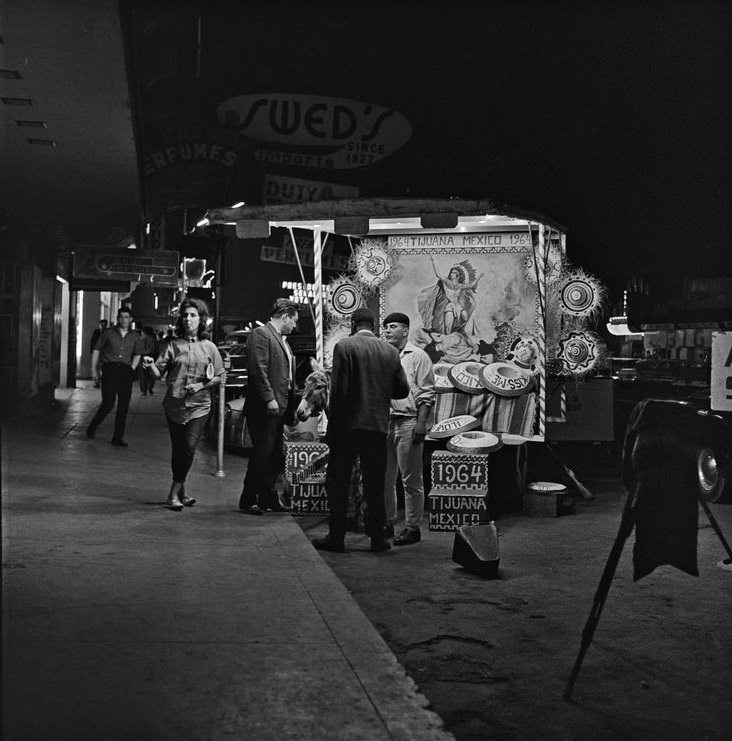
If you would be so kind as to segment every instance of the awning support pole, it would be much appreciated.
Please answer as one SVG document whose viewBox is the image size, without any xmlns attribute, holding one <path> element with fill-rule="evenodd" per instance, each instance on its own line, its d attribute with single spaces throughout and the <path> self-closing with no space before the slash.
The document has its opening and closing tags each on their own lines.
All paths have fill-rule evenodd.
<svg viewBox="0 0 732 741">
<path fill-rule="evenodd" d="M 315 313 L 316 358 L 317 362 L 321 367 L 324 366 L 323 316 L 322 275 L 322 232 L 319 228 L 313 231 L 314 243 L 314 291 Z"/>
</svg>

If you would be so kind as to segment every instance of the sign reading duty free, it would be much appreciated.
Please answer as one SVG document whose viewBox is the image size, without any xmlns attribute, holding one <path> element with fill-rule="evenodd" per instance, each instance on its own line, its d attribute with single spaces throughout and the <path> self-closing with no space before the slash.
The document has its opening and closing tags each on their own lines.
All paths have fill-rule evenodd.
<svg viewBox="0 0 732 741">
<path fill-rule="evenodd" d="M 73 277 L 79 279 L 107 279 L 134 281 L 141 283 L 152 283 L 163 286 L 177 286 L 179 258 L 178 251 L 149 250 L 76 248 L 74 252 L 74 266 Z"/>
</svg>

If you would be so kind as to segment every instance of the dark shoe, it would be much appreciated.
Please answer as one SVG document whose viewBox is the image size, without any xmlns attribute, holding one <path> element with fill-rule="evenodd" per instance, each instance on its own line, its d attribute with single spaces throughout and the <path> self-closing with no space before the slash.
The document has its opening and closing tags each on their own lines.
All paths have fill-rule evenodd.
<svg viewBox="0 0 732 741">
<path fill-rule="evenodd" d="M 382 538 L 371 538 L 371 552 L 381 552 L 386 551 L 391 549 L 391 544 L 389 541 Z"/>
<path fill-rule="evenodd" d="M 185 496 L 180 499 L 182 505 L 186 507 L 191 507 L 195 505 L 196 501 L 196 499 L 191 497 Z"/>
<path fill-rule="evenodd" d="M 265 513 L 257 504 L 246 507 L 239 506 L 239 509 L 243 512 L 252 515 L 261 516 Z"/>
<path fill-rule="evenodd" d="M 395 533 L 393 524 L 391 522 L 387 521 L 384 526 L 383 531 L 383 538 L 394 538 Z"/>
<path fill-rule="evenodd" d="M 90 425 L 86 430 L 86 438 L 91 439 L 95 438 L 96 428 Z"/>
<path fill-rule="evenodd" d="M 405 528 L 400 533 L 394 540 L 394 545 L 397 546 L 407 545 L 419 542 L 421 539 L 421 532 L 419 529 L 413 530 Z"/>
<path fill-rule="evenodd" d="M 320 539 L 316 539 L 312 541 L 314 546 L 317 550 L 342 553 L 345 552 L 345 547 L 343 541 L 339 541 L 333 538 L 329 535 L 326 536 Z"/>
<path fill-rule="evenodd" d="M 111 445 L 121 447 L 128 447 L 128 443 L 122 439 L 120 438 L 113 438 L 111 441 Z"/>
</svg>

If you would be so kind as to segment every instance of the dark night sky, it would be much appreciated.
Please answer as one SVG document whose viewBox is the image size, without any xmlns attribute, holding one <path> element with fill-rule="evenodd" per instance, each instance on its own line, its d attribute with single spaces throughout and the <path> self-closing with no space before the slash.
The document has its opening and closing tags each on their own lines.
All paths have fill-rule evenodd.
<svg viewBox="0 0 732 741">
<path fill-rule="evenodd" d="M 412 139 L 400 152 L 367 170 L 301 171 L 289 175 L 360 185 L 362 194 L 489 198 L 542 211 L 567 226 L 569 259 L 599 276 L 610 288 L 621 288 L 629 275 L 646 273 L 659 289 L 679 282 L 681 276 L 732 275 L 729 240 L 732 103 L 732 3 L 700 0 L 654 2 L 458 2 L 393 2 L 383 3 L 216 3 L 203 5 L 202 102 L 213 107 L 229 96 L 248 93 L 302 93 L 348 98 L 394 108 L 413 124 Z M 183 69 L 192 65 L 191 22 L 180 13 L 180 33 L 170 36 Z"/>
</svg>

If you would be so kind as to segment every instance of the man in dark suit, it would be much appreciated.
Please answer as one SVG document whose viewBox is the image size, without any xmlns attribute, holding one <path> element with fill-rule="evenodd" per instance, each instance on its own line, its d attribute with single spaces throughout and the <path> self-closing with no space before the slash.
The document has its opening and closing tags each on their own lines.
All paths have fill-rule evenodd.
<svg viewBox="0 0 732 741">
<path fill-rule="evenodd" d="M 328 428 L 326 438 L 330 452 L 326 478 L 326 487 L 330 512 L 328 535 L 313 542 L 316 549 L 343 553 L 351 472 L 357 455 L 361 462 L 364 492 L 367 504 L 366 532 L 371 536 L 371 550 L 377 552 L 390 549 L 391 545 L 384 537 L 385 514 L 384 491 L 387 449 L 386 438 L 388 427 L 390 400 L 407 398 L 410 388 L 398 352 L 392 345 L 376 337 L 374 315 L 368 309 L 359 309 L 352 315 L 351 336 L 336 343 L 334 350 Z"/>
<path fill-rule="evenodd" d="M 294 397 L 295 371 L 294 356 L 285 339 L 296 327 L 298 319 L 298 305 L 286 299 L 278 299 L 272 308 L 270 321 L 264 326 L 255 328 L 249 336 L 246 349 L 248 373 L 248 386 L 244 412 L 253 446 L 239 502 L 239 509 L 248 514 L 261 516 L 265 509 L 284 510 L 275 490 L 275 482 L 283 466 L 283 429 L 285 423 L 290 424 L 294 421 Z"/>
</svg>

